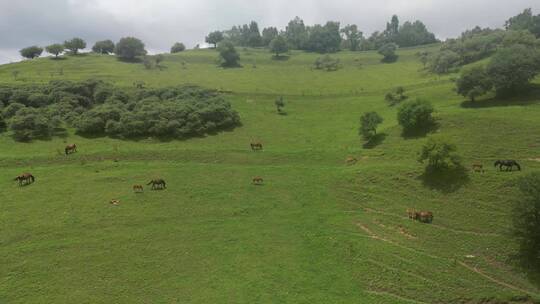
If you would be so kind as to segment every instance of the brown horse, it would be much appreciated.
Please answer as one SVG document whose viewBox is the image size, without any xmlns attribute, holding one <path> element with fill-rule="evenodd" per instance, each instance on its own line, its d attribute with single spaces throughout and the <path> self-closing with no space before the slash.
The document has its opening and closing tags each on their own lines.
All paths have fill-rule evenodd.
<svg viewBox="0 0 540 304">
<path fill-rule="evenodd" d="M 258 176 L 256 178 L 255 176 L 252 180 L 252 183 L 255 185 L 262 185 L 264 181 L 262 177 Z"/>
<path fill-rule="evenodd" d="M 134 185 L 133 187 L 133 191 L 136 193 L 140 193 L 144 192 L 144 189 L 142 185 Z"/>
<path fill-rule="evenodd" d="M 484 172 L 483 165 L 479 163 L 474 163 L 472 166 L 473 171 L 475 172 L 479 172 L 483 173 Z"/>
<path fill-rule="evenodd" d="M 407 209 L 407 212 L 409 219 L 414 220 L 416 220 L 425 223 L 432 223 L 433 219 L 433 213 L 429 211 L 419 211 L 421 212 L 416 211 L 413 209 Z"/>
<path fill-rule="evenodd" d="M 70 144 L 65 147 L 65 153 L 66 155 L 77 152 L 77 148 L 76 144 Z"/>
<path fill-rule="evenodd" d="M 357 163 L 358 161 L 355 157 L 349 156 L 348 158 L 347 156 L 346 163 L 348 165 L 353 165 Z"/>
<path fill-rule="evenodd" d="M 253 142 L 249 145 L 251 145 L 251 149 L 254 151 L 261 150 L 263 150 L 263 146 L 262 143 L 258 142 Z"/>
<path fill-rule="evenodd" d="M 34 182 L 35 181 L 35 177 L 30 173 L 23 173 L 15 178 L 14 181 L 18 181 L 19 182 L 19 186 L 26 185 L 27 185 Z"/>
<path fill-rule="evenodd" d="M 151 180 L 147 185 L 152 185 L 151 189 L 154 190 L 161 190 L 166 189 L 166 182 L 162 179 L 153 179 L 155 180 Z"/>
</svg>

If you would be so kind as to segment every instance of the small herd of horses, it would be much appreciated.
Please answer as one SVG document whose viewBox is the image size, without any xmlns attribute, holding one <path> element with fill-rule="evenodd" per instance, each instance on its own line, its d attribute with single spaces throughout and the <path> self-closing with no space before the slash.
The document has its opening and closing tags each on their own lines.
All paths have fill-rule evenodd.
<svg viewBox="0 0 540 304">
<path fill-rule="evenodd" d="M 432 223 L 433 219 L 433 213 L 430 211 L 418 211 L 407 209 L 408 218 L 425 223 Z M 513 171 L 514 166 L 521 172 L 521 166 L 514 160 L 498 160 L 494 163 L 494 167 L 499 168 L 499 171 L 503 171 L 503 167 L 507 171 Z M 35 177 L 30 173 L 23 173 L 15 178 L 14 181 L 18 181 L 19 186 L 24 186 L 35 182 Z M 166 190 L 166 181 L 160 178 L 151 180 L 147 185 L 151 185 L 152 190 Z M 68 155 L 77 152 L 77 148 L 76 144 L 70 144 L 65 147 L 65 154 Z M 250 144 L 252 151 L 259 151 L 263 150 L 263 146 L 261 142 L 253 142 Z M 476 172 L 484 172 L 483 164 L 479 163 L 474 163 L 472 166 L 472 170 Z M 262 177 L 257 176 L 252 179 L 252 185 L 262 185 L 264 181 Z M 143 185 L 134 185 L 132 190 L 136 193 L 141 193 L 145 191 Z M 353 157 L 348 157 L 345 162 L 349 165 L 357 164 L 358 160 Z"/>
</svg>

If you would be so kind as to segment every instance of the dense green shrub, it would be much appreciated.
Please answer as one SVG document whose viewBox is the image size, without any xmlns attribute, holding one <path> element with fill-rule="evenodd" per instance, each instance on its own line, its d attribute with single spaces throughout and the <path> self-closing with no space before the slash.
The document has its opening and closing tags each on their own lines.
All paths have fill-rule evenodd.
<svg viewBox="0 0 540 304">
<path fill-rule="evenodd" d="M 403 127 L 405 132 L 418 131 L 431 127 L 434 123 L 434 118 L 431 116 L 434 110 L 431 104 L 427 101 L 420 99 L 416 99 L 418 100 L 410 101 L 405 103 L 399 108 L 397 117 L 399 124 Z"/>
<path fill-rule="evenodd" d="M 418 160 L 423 163 L 426 163 L 426 171 L 433 171 L 452 170 L 461 166 L 461 157 L 457 153 L 457 149 L 456 145 L 440 137 L 430 137 L 422 148 Z"/>
<path fill-rule="evenodd" d="M 362 115 L 360 119 L 360 125 L 359 134 L 366 140 L 370 140 L 375 134 L 376 136 L 376 129 L 379 124 L 383 122 L 383 119 L 378 113 L 374 112 L 367 112 Z"/>
<path fill-rule="evenodd" d="M 203 135 L 236 126 L 240 121 L 238 113 L 232 109 L 230 104 L 214 91 L 192 86 L 152 89 L 120 89 L 102 81 L 88 80 L 83 82 L 55 81 L 43 86 L 0 87 L 0 106 L 2 121 L 6 121 L 16 140 L 26 140 L 53 135 L 56 128 L 62 123 L 75 128 L 81 134 L 97 136 L 108 135 L 128 138 L 132 137 L 149 136 L 180 138 Z"/>
<path fill-rule="evenodd" d="M 486 72 L 484 66 L 477 66 L 463 71 L 460 78 L 456 82 L 456 89 L 457 93 L 465 97 L 469 97 L 472 102 L 474 102 L 476 97 L 481 96 L 485 94 L 491 90 L 492 86 L 492 81 L 489 76 Z"/>
</svg>

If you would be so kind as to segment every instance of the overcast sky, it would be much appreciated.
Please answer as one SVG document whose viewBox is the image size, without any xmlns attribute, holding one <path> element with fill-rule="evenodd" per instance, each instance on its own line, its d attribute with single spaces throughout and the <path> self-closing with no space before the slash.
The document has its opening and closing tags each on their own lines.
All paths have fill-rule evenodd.
<svg viewBox="0 0 540 304">
<path fill-rule="evenodd" d="M 323 23 L 329 20 L 339 21 L 343 24 L 356 24 L 367 35 L 374 31 L 383 29 L 393 13 L 397 14 L 402 21 L 420 19 L 441 39 L 456 36 L 464 30 L 479 25 L 483 27 L 500 27 L 508 17 L 515 15 L 530 6 L 536 13 L 540 13 L 540 0 L 319 0 L 0 0 L 0 64 L 21 59 L 17 51 L 23 47 L 36 44 L 42 46 L 77 36 L 85 39 L 90 47 L 96 40 L 111 39 L 116 41 L 123 36 L 134 36 L 142 39 L 151 52 L 167 51 L 175 41 L 184 42 L 189 48 L 204 41 L 204 36 L 211 30 L 229 29 L 232 25 L 247 23 L 252 20 L 258 21 L 260 28 L 271 25 L 283 29 L 291 18 L 298 16 L 304 19 L 306 24 Z"/>
</svg>

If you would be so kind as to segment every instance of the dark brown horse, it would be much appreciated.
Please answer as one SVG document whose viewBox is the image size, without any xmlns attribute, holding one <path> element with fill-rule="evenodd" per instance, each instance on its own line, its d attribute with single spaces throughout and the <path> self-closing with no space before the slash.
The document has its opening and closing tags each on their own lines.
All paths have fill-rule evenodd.
<svg viewBox="0 0 540 304">
<path fill-rule="evenodd" d="M 144 192 L 144 189 L 142 185 L 134 185 L 133 187 L 133 191 L 136 193 L 140 193 Z"/>
<path fill-rule="evenodd" d="M 18 181 L 19 182 L 19 186 L 27 185 L 34 182 L 35 181 L 35 177 L 30 173 L 23 173 L 15 178 L 14 181 Z"/>
<path fill-rule="evenodd" d="M 252 180 L 252 183 L 255 185 L 262 185 L 264 181 L 262 177 L 258 176 L 256 178 L 255 176 Z"/>
<path fill-rule="evenodd" d="M 166 189 L 166 182 L 162 179 L 153 179 L 155 180 L 151 180 L 147 185 L 152 185 L 151 189 L 154 190 L 161 190 Z"/>
<path fill-rule="evenodd" d="M 249 145 L 251 145 L 251 149 L 254 151 L 258 150 L 262 150 L 263 148 L 263 147 L 262 143 L 258 142 L 253 142 Z"/>
<path fill-rule="evenodd" d="M 433 219 L 433 213 L 429 211 L 416 211 L 413 209 L 407 209 L 407 212 L 409 219 L 416 220 L 425 223 L 432 223 Z"/>
<path fill-rule="evenodd" d="M 65 153 L 66 155 L 77 152 L 77 148 L 76 144 L 70 144 L 65 147 Z"/>
<path fill-rule="evenodd" d="M 514 160 L 497 160 L 494 164 L 495 167 L 499 167 L 500 171 L 502 171 L 502 167 L 506 167 L 506 171 L 512 171 L 514 166 L 516 166 L 520 172 L 521 170 L 521 168 L 519 164 Z"/>
</svg>

